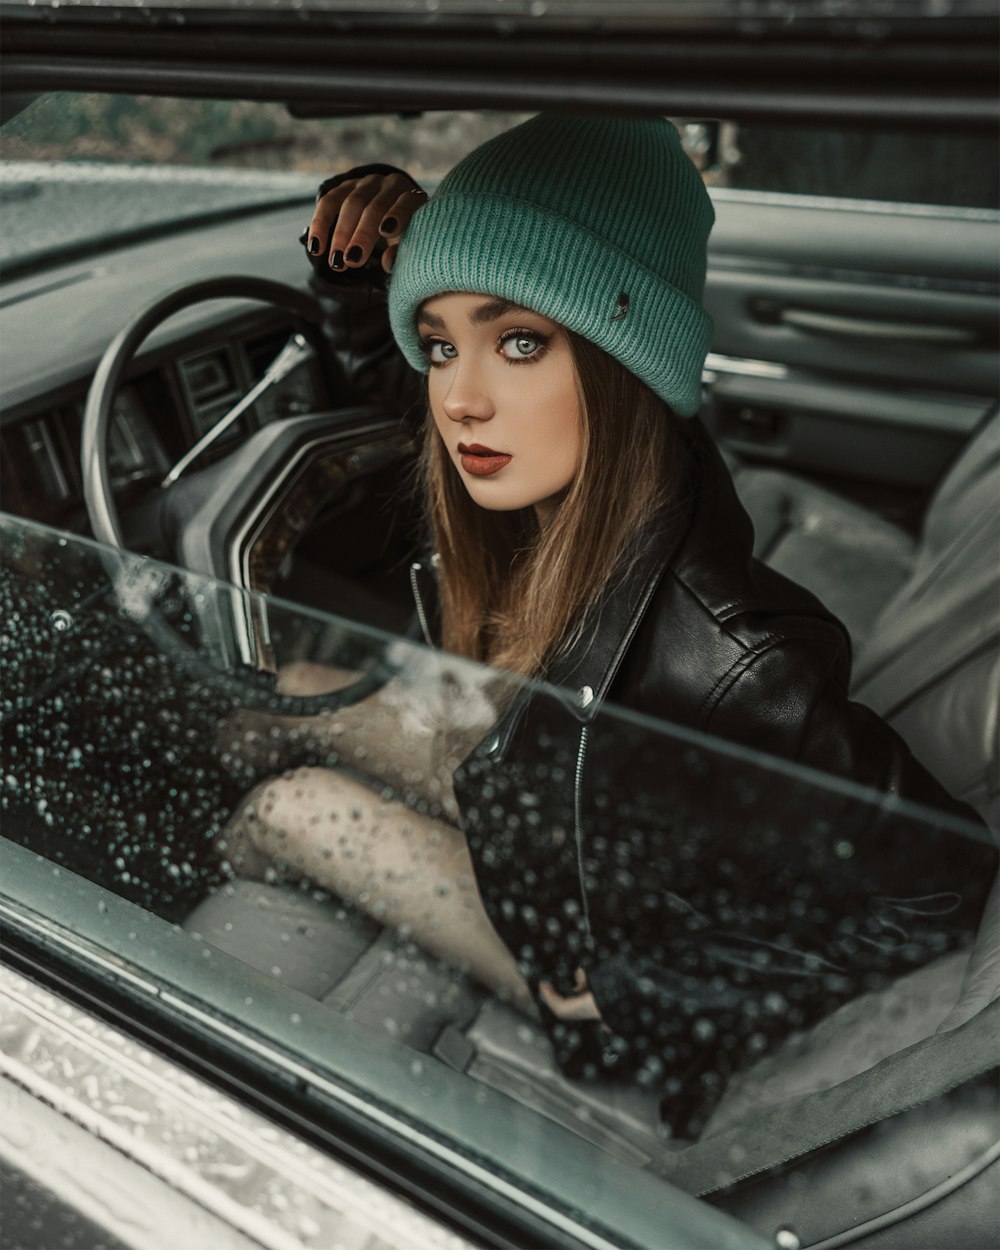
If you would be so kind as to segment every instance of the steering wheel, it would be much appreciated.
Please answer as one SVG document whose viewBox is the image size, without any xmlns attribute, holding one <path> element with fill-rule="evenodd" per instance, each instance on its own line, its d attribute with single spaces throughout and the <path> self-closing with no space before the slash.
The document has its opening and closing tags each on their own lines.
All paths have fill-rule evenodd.
<svg viewBox="0 0 1000 1250">
<path fill-rule="evenodd" d="M 399 456 L 407 441 L 397 421 L 382 417 L 373 424 L 372 410 L 351 409 L 336 413 L 291 417 L 267 425 L 251 434 L 236 451 L 206 468 L 166 483 L 147 508 L 172 552 L 191 571 L 234 582 L 244 590 L 268 591 L 281 563 L 312 518 L 351 479 Z M 85 404 L 81 436 L 81 467 L 86 509 L 95 538 L 118 552 L 124 549 L 122 526 L 112 487 L 109 442 L 115 396 L 127 367 L 141 343 L 165 319 L 193 304 L 222 298 L 261 301 L 291 314 L 297 329 L 323 360 L 326 350 L 320 328 L 322 309 L 314 297 L 283 283 L 250 276 L 219 276 L 188 284 L 161 297 L 129 322 L 108 346 L 96 370 Z M 352 685 L 322 696 L 287 696 L 274 693 L 274 675 L 266 643 L 266 606 L 259 596 L 220 596 L 231 608 L 240 661 L 237 672 L 211 665 L 155 613 L 147 613 L 141 623 L 158 644 L 196 667 L 232 694 L 235 681 L 243 704 L 283 715 L 309 715 L 355 703 L 385 683 L 391 673 L 381 660 Z M 296 486 L 294 523 L 289 523 L 275 503 L 257 529 L 257 549 L 237 563 L 227 559 L 231 529 L 239 517 L 246 530 L 245 516 L 262 496 L 276 500 L 276 481 Z M 106 562 L 123 609 L 136 616 L 135 596 L 124 591 L 125 560 L 111 556 Z M 364 445 L 358 446 L 359 426 L 364 432 Z"/>
<path fill-rule="evenodd" d="M 112 488 L 108 447 L 114 401 L 125 369 L 140 345 L 159 324 L 186 307 L 213 299 L 240 298 L 268 303 L 290 313 L 314 338 L 322 315 L 318 302 L 312 297 L 288 285 L 261 278 L 234 275 L 215 277 L 180 287 L 168 293 L 133 318 L 111 342 L 102 357 L 88 392 L 83 415 L 81 437 L 81 466 L 85 505 L 94 536 L 103 543 L 118 548 L 124 547 L 122 529 Z"/>
</svg>

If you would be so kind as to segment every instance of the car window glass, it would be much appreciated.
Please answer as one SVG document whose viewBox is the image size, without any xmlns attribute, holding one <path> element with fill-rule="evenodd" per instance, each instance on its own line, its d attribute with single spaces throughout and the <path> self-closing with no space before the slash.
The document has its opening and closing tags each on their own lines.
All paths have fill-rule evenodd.
<svg viewBox="0 0 1000 1250">
<path fill-rule="evenodd" d="M 944 129 L 880 126 L 809 125 L 750 122 L 710 124 L 691 122 L 681 125 L 690 152 L 712 185 L 737 189 L 839 198 L 995 209 L 1000 201 L 1000 173 L 990 154 L 992 135 Z"/>
<path fill-rule="evenodd" d="M 0 129 L 0 180 L 4 185 L 4 228 L 0 242 L 0 260 L 25 266 L 84 245 L 147 235 L 182 221 L 230 215 L 280 203 L 302 202 L 305 211 L 319 181 L 331 173 L 373 161 L 397 164 L 431 188 L 471 148 L 522 120 L 527 114 L 435 111 L 414 116 L 330 117 L 294 116 L 285 105 L 274 102 L 202 100 L 54 92 L 29 103 Z M 686 146 L 708 183 L 721 188 L 955 206 L 996 208 L 999 178 L 990 135 L 880 127 L 810 126 L 676 119 Z M 58 237 L 43 222 L 60 221 Z"/>
<path fill-rule="evenodd" d="M 24 263 L 76 245 L 148 235 L 171 224 L 209 216 L 224 216 L 273 204 L 301 201 L 305 218 L 319 182 L 333 172 L 375 161 L 400 165 L 431 188 L 455 162 L 476 145 L 522 120 L 525 115 L 505 113 L 438 112 L 414 118 L 386 117 L 331 118 L 294 116 L 283 104 L 68 93 L 52 93 L 32 102 L 0 129 L 0 180 L 4 185 L 4 223 L 0 259 Z M 61 222 L 57 239 L 40 224 L 45 218 Z"/>
<path fill-rule="evenodd" d="M 926 1032 L 927 967 L 955 967 L 967 917 L 935 885 L 935 865 L 954 855 L 975 863 L 978 834 L 958 822 L 899 807 L 891 798 L 659 722 L 592 705 L 594 692 L 537 687 L 481 665 L 9 518 L 3 522 L 2 614 L 5 656 L 2 788 L 4 838 L 37 856 L 4 877 L 5 906 L 16 919 L 44 913 L 58 951 L 112 953 L 118 969 L 141 971 L 202 1006 L 251 1052 L 263 1037 L 325 1079 L 350 1080 L 372 1106 L 412 1117 L 471 1161 L 487 1157 L 528 1190 L 545 1193 L 562 1173 L 535 1175 L 525 1137 L 554 1122 L 626 1167 L 700 1192 L 699 1166 L 711 1167 L 716 1184 L 768 1163 L 771 1144 L 754 1130 L 761 1110 L 851 1076 Z M 477 981 L 474 945 L 458 952 L 445 940 L 479 891 L 514 938 L 520 971 L 581 1012 L 547 1016 Z M 926 864 L 924 889 L 901 898 L 868 889 L 873 832 L 892 865 Z M 460 821 L 477 855 L 476 881 L 442 854 Z M 622 1012 L 649 1014 L 633 1045 L 615 1031 Z M 589 1013 L 579 976 L 588 967 L 607 1018 Z M 862 997 L 915 975 L 911 997 Z M 816 1146 L 827 1127 L 803 1118 L 793 1133 Z M 685 1153 L 699 1137 L 704 1155 L 714 1136 L 726 1144 L 722 1160 Z M 137 915 L 181 925 L 157 942 Z M 528 732 L 551 749 L 518 755 L 515 745 Z M 335 860 L 351 882 L 347 898 L 330 886 Z M 406 852 L 389 863 L 382 854 L 391 837 Z M 865 974 L 847 971 L 863 947 Z"/>
</svg>

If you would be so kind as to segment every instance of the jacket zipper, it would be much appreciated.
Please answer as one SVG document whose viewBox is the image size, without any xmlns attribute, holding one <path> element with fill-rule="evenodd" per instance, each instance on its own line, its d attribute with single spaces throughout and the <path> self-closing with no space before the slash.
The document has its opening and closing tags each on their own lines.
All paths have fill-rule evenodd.
<svg viewBox="0 0 1000 1250">
<path fill-rule="evenodd" d="M 590 726 L 586 725 L 581 728 L 574 778 L 574 827 L 578 876 L 587 944 L 593 946 L 588 899 L 585 880 L 583 857 L 582 783 Z M 423 566 L 418 562 L 410 564 L 410 581 L 420 627 L 428 645 L 433 646 L 418 582 L 418 573 Z"/>
<path fill-rule="evenodd" d="M 593 944 L 583 860 L 582 795 L 582 779 L 590 726 L 582 726 L 578 748 L 574 782 L 574 818 L 578 876 L 582 903 L 587 946 L 592 948 Z"/>
<path fill-rule="evenodd" d="M 427 619 L 418 584 L 418 573 L 423 567 L 418 561 L 410 564 L 410 581 L 419 623 L 425 640 L 428 646 L 434 646 L 430 633 Z"/>
</svg>

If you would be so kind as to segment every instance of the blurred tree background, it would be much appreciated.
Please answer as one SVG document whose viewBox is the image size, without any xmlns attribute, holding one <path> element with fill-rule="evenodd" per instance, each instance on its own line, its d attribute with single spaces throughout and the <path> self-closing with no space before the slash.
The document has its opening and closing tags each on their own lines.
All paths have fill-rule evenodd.
<svg viewBox="0 0 1000 1250">
<path fill-rule="evenodd" d="M 0 129 L 0 157 L 8 159 L 81 160 L 221 167 L 326 174 L 375 160 L 404 166 L 414 177 L 433 183 L 470 149 L 528 116 L 514 113 L 433 112 L 411 117 L 393 115 L 328 118 L 294 117 L 283 104 L 272 103 L 59 93 L 37 99 Z M 998 167 L 990 135 L 909 129 L 813 127 L 688 121 L 678 123 L 690 153 L 708 182 L 722 186 L 946 205 L 997 207 Z"/>
<path fill-rule="evenodd" d="M 523 120 L 528 114 L 431 113 L 415 118 L 394 115 L 339 118 L 294 118 L 283 104 L 242 101 L 192 100 L 88 94 L 53 93 L 34 102 L 0 129 L 0 158 L 9 159 L 110 161 L 312 172 L 324 176 L 339 169 L 373 161 L 402 165 L 417 178 L 438 179 L 471 148 Z"/>
</svg>

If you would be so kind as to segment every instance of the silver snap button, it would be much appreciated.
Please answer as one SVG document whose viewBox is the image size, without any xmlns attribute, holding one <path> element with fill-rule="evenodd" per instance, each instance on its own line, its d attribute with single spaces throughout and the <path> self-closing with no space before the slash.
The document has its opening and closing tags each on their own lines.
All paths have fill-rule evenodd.
<svg viewBox="0 0 1000 1250">
<path fill-rule="evenodd" d="M 70 613 L 62 609 L 57 609 L 50 614 L 50 623 L 57 632 L 65 632 L 69 630 L 73 623 L 73 619 Z"/>
<path fill-rule="evenodd" d="M 586 708 L 593 702 L 594 696 L 594 690 L 590 685 L 584 685 L 579 692 L 579 700 L 582 708 Z"/>
</svg>

